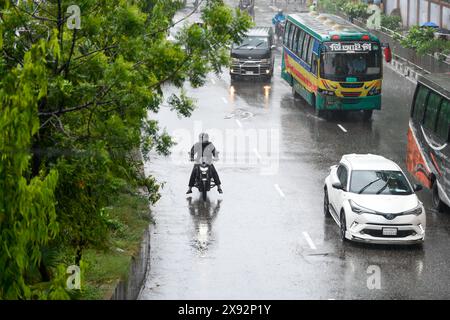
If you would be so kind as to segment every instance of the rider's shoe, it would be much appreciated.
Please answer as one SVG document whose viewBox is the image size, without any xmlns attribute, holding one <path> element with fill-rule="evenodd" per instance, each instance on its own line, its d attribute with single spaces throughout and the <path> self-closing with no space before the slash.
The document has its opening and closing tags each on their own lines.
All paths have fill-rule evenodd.
<svg viewBox="0 0 450 320">
<path fill-rule="evenodd" d="M 220 195 L 221 193 L 222 195 L 223 191 L 220 186 L 219 188 L 218 186 L 217 190 Z"/>
<path fill-rule="evenodd" d="M 187 190 L 186 194 L 191 194 L 192 192 L 192 188 L 189 187 L 188 192 Z"/>
</svg>

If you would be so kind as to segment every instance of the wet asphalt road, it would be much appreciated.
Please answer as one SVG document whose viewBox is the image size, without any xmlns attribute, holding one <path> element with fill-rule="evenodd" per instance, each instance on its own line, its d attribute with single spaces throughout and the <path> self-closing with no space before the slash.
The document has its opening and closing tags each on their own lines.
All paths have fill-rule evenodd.
<svg viewBox="0 0 450 320">
<path fill-rule="evenodd" d="M 166 107 L 157 115 L 151 115 L 178 140 L 170 157 L 153 156 L 151 162 L 146 164 L 146 173 L 153 175 L 164 183 L 162 198 L 153 210 L 156 224 L 152 229 L 151 269 L 139 299 L 422 299 L 450 299 L 450 213 L 439 213 L 430 209 L 430 193 L 424 190 L 418 195 L 427 207 L 427 238 L 422 248 L 341 243 L 339 229 L 333 219 L 323 215 L 323 182 L 329 170 L 345 153 L 371 153 L 383 155 L 397 162 L 405 171 L 406 145 L 409 107 L 414 89 L 413 83 L 386 67 L 384 73 L 382 110 L 374 113 L 372 121 L 365 123 L 360 115 L 337 115 L 328 120 L 319 119 L 303 100 L 293 98 L 290 87 L 281 80 L 279 66 L 281 62 L 279 49 L 276 58 L 276 74 L 270 83 L 250 81 L 231 83 L 227 70 L 220 76 L 211 75 L 205 87 L 195 90 L 186 88 L 189 94 L 197 99 L 198 107 L 190 119 L 179 118 Z M 207 131 L 221 153 L 216 166 L 223 182 L 224 195 L 218 195 L 214 188 L 204 203 L 195 189 L 191 197 L 185 195 L 191 167 L 187 153 L 201 131 Z M 373 265 L 381 269 L 381 289 L 368 290 L 368 268 Z M 257 24 L 268 25 L 273 12 L 271 8 L 262 5 L 256 9 Z"/>
</svg>

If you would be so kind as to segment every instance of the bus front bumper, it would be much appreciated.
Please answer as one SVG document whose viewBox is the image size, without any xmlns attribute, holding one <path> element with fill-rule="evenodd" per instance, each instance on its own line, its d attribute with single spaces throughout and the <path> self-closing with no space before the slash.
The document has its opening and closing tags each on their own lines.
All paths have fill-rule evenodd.
<svg viewBox="0 0 450 320">
<path fill-rule="evenodd" d="M 339 97 L 326 95 L 318 93 L 316 97 L 316 108 L 320 110 L 344 110 L 348 111 L 355 110 L 381 110 L 381 95 L 370 96 L 362 97 Z"/>
</svg>

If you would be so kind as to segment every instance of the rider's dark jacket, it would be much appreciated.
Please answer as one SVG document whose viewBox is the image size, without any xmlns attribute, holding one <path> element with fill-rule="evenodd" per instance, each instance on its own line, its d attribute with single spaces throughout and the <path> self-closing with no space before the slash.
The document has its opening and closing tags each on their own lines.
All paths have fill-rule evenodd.
<svg viewBox="0 0 450 320">
<path fill-rule="evenodd" d="M 216 150 L 214 144 L 210 142 L 197 142 L 192 146 L 191 151 L 191 159 L 195 159 L 194 160 L 196 164 L 200 164 L 203 157 L 204 162 L 208 164 L 212 164 L 212 161 L 213 157 L 216 157 Z"/>
</svg>

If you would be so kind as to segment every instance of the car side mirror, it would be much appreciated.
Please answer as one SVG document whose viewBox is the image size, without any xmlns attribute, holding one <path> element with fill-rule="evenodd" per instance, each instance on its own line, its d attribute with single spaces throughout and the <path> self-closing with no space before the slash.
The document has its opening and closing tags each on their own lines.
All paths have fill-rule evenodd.
<svg viewBox="0 0 450 320">
<path fill-rule="evenodd" d="M 271 48 L 271 49 L 275 49 L 276 47 L 276 45 L 272 45 Z"/>
<path fill-rule="evenodd" d="M 341 182 L 339 181 L 335 181 L 337 182 L 332 183 L 332 187 L 339 190 L 343 190 L 343 186 Z"/>
<path fill-rule="evenodd" d="M 413 190 L 416 192 L 421 191 L 423 188 L 424 187 L 420 184 L 414 184 L 413 186 Z"/>
</svg>

